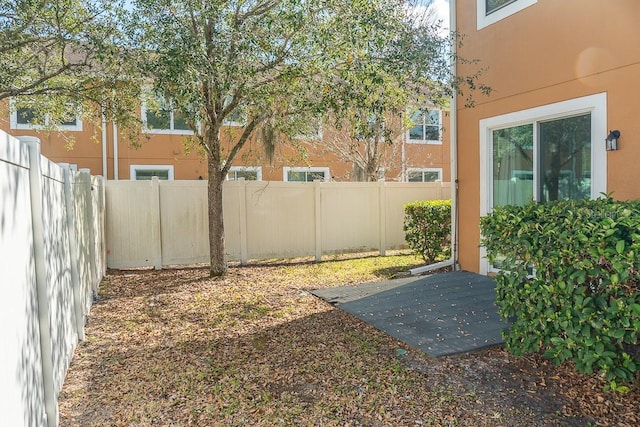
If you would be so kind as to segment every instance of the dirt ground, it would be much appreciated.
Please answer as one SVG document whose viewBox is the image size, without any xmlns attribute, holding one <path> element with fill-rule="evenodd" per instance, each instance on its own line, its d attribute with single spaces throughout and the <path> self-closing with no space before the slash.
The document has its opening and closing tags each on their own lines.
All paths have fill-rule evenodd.
<svg viewBox="0 0 640 427">
<path fill-rule="evenodd" d="M 640 426 L 640 388 L 636 383 L 628 394 L 604 392 L 605 382 L 597 375 L 577 375 L 568 364 L 556 367 L 539 356 L 516 357 L 499 348 L 435 359 L 396 340 L 309 294 L 310 289 L 383 280 L 420 262 L 412 256 L 402 255 L 321 262 L 267 263 L 245 267 L 233 267 L 225 279 L 209 279 L 207 268 L 188 268 L 164 270 L 110 271 L 100 287 L 100 298 L 92 309 L 86 331 L 87 339 L 78 345 L 60 397 L 61 426 L 242 426 L 246 425 L 365 426 L 584 426 L 591 425 Z"/>
</svg>

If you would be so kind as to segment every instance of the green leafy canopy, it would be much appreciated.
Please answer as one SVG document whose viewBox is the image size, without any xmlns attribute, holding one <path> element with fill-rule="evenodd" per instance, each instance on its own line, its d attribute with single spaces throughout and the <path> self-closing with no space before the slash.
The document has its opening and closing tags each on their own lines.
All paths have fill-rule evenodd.
<svg viewBox="0 0 640 427">
<path fill-rule="evenodd" d="M 13 99 L 12 108 L 28 108 L 32 110 L 35 122 L 45 125 L 45 116 L 53 126 L 79 114 L 86 116 L 99 116 L 102 112 L 99 104 L 110 119 L 117 120 L 135 128 L 136 121 L 132 119 L 138 99 L 140 80 L 127 51 L 119 27 L 120 16 L 123 10 L 118 3 L 105 0 L 82 1 L 78 0 L 2 0 L 0 4 L 0 100 Z"/>
<path fill-rule="evenodd" d="M 258 136 L 270 153 L 277 141 L 285 140 L 284 136 L 305 133 L 313 121 L 309 118 L 345 111 L 352 99 L 363 99 L 357 93 L 375 93 L 382 83 L 379 71 L 382 63 L 399 65 L 396 55 L 398 41 L 406 39 L 410 23 L 404 0 L 259 0 L 215 1 L 193 0 L 138 0 L 125 24 L 133 45 L 141 52 L 140 65 L 156 92 L 171 100 L 174 107 L 186 119 L 207 156 L 209 185 L 210 249 L 212 260 L 212 275 L 224 274 L 226 267 L 224 260 L 221 184 L 233 161 L 247 141 Z M 241 132 L 223 145 L 221 131 L 225 119 L 241 117 L 245 124 Z"/>
</svg>

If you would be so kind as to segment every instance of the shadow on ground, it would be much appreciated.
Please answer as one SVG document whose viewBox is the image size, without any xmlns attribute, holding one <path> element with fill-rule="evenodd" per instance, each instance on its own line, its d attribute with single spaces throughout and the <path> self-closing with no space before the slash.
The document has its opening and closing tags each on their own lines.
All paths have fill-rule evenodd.
<svg viewBox="0 0 640 427">
<path fill-rule="evenodd" d="M 341 311 L 332 309 L 265 328 L 260 328 L 261 318 L 255 307 L 239 305 L 234 312 L 221 317 L 207 313 L 193 314 L 179 322 L 161 314 L 136 327 L 136 332 L 100 336 L 100 330 L 89 331 L 95 337 L 81 344 L 61 398 L 61 425 L 299 425 L 417 425 L 433 423 L 464 425 L 527 426 L 584 425 L 591 420 L 562 417 L 563 400 L 550 388 L 530 393 L 526 383 L 536 379 L 512 376 L 520 362 L 502 353 L 488 361 L 482 353 L 434 359 L 408 347 Z M 250 324 L 244 333 L 219 327 L 231 320 Z M 118 300 L 109 300 L 106 305 L 118 304 Z"/>
</svg>

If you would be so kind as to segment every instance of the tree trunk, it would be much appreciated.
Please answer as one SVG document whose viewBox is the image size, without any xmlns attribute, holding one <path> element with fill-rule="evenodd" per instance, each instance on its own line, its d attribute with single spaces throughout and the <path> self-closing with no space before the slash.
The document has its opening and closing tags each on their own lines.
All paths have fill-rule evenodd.
<svg viewBox="0 0 640 427">
<path fill-rule="evenodd" d="M 209 155 L 207 159 L 208 165 L 208 208 L 209 230 L 210 266 L 210 277 L 217 277 L 224 276 L 227 272 L 227 263 L 225 253 L 224 233 L 223 210 L 223 198 L 222 189 L 224 178 L 220 170 L 219 163 Z"/>
</svg>

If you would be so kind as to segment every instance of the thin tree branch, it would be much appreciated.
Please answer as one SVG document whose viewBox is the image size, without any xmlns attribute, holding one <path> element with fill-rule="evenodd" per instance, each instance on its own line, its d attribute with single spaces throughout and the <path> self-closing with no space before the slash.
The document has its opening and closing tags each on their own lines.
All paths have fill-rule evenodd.
<svg viewBox="0 0 640 427">
<path fill-rule="evenodd" d="M 221 171 L 223 176 L 227 174 L 231 166 L 233 161 L 238 153 L 246 143 L 251 135 L 258 125 L 260 123 L 265 119 L 265 115 L 263 115 L 256 117 L 244 128 L 243 132 L 238 141 L 234 146 L 227 157 L 226 161 Z"/>
</svg>

